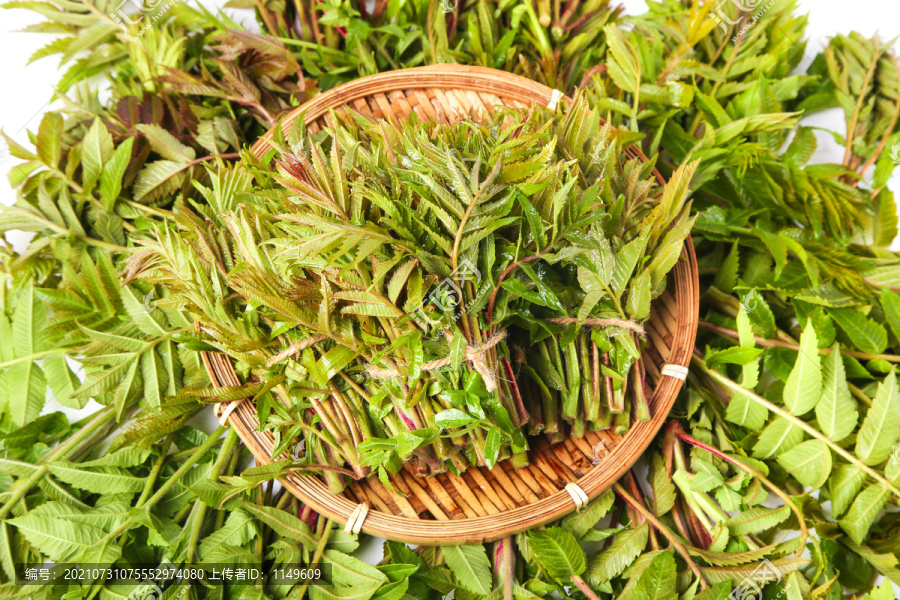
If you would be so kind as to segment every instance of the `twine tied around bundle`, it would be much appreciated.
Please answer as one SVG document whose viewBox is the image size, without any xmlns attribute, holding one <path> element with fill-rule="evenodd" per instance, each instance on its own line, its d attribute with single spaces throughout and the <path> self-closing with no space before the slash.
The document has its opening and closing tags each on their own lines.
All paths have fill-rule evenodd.
<svg viewBox="0 0 900 600">
<path fill-rule="evenodd" d="M 576 318 L 570 317 L 561 317 L 557 318 L 543 319 L 547 322 L 563 326 L 571 324 L 579 324 L 589 327 L 616 327 L 634 332 L 642 337 L 646 337 L 646 333 L 643 326 L 633 321 L 614 318 L 587 318 L 582 321 Z"/>
<path fill-rule="evenodd" d="M 496 378 L 485 357 L 485 353 L 505 339 L 507 335 L 506 330 L 500 330 L 483 343 L 466 346 L 463 360 L 471 363 L 476 372 L 480 373 L 488 392 L 497 390 Z M 589 318 L 582 321 L 569 317 L 545 319 L 546 321 L 558 325 L 567 325 L 575 323 L 590 327 L 617 327 L 634 332 L 642 337 L 646 336 L 645 329 L 640 324 L 630 321 L 613 318 L 609 319 Z M 386 379 L 404 376 L 396 369 L 377 367 L 373 365 L 369 365 L 366 370 L 368 376 L 379 379 Z M 420 367 L 420 371 L 433 371 L 453 364 L 451 356 L 424 363 Z"/>
<path fill-rule="evenodd" d="M 506 330 L 500 330 L 482 344 L 470 345 L 466 346 L 463 360 L 471 363 L 476 372 L 480 374 L 488 391 L 493 391 L 497 389 L 496 378 L 485 357 L 485 353 L 505 339 L 507 334 Z M 371 377 L 381 379 L 393 378 L 402 376 L 401 372 L 391 368 L 381 368 L 370 365 L 365 372 Z M 453 364 L 451 356 L 425 363 L 419 368 L 423 371 L 436 370 Z"/>
<path fill-rule="evenodd" d="M 329 338 L 323 335 L 316 335 L 300 341 L 295 342 L 286 349 L 271 358 L 267 361 L 266 366 L 272 366 L 279 363 L 287 358 L 291 357 L 297 353 L 319 342 L 324 341 Z"/>
</svg>

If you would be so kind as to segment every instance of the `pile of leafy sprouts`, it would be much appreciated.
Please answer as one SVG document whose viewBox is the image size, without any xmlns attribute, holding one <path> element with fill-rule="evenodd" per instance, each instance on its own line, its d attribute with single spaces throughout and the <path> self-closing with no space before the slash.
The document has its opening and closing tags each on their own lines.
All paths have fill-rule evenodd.
<svg viewBox="0 0 900 600">
<path fill-rule="evenodd" d="M 199 321 L 205 342 L 234 358 L 247 384 L 216 395 L 217 403 L 253 397 L 263 427 L 276 433 L 275 458 L 299 437 L 305 441 L 304 467 L 322 470 L 336 491 L 342 489 L 342 474 L 360 478 L 376 472 L 384 481 L 408 462 L 420 476 L 487 466 L 509 457 L 517 467 L 527 464 L 528 435 L 547 431 L 557 441 L 570 434 L 581 437 L 588 428 L 627 431 L 633 407 L 637 419 L 649 420 L 647 381 L 639 347 L 652 300 L 665 289 L 666 275 L 678 260 L 691 224 L 686 189 L 693 167 L 678 171 L 669 186 L 660 185 L 651 162 L 624 153 L 632 136 L 603 124 L 597 111 L 580 100 L 560 111 L 499 109 L 477 121 L 423 122 L 415 118 L 398 128 L 354 114 L 331 114 L 333 125 L 314 135 L 297 127 L 287 141 L 279 136 L 274 160 L 212 166 L 214 187 L 197 186 L 209 203 L 159 231 L 156 242 L 134 256 L 132 274 L 172 291 L 161 305 L 184 308 Z"/>
<path fill-rule="evenodd" d="M 629 14 L 607 0 L 404 2 L 230 0 L 231 16 L 192 2 L 175 2 L 138 37 L 151 15 L 125 33 L 114 19 L 120 0 L 8 2 L 2 7 L 41 15 L 29 31 L 52 35 L 30 59 L 59 62 L 58 104 L 29 129 L 28 141 L 8 139 L 17 204 L 2 210 L 0 337 L 0 596 L 31 599 L 114 598 L 151 593 L 132 582 L 97 580 L 80 585 L 16 585 L 17 565 L 47 560 L 113 563 L 227 561 L 264 570 L 263 580 L 212 585 L 157 581 L 166 599 L 402 598 L 527 599 L 557 595 L 580 599 L 639 598 L 717 600 L 753 594 L 767 598 L 891 600 L 900 581 L 900 389 L 894 368 L 900 361 L 900 258 L 890 247 L 897 236 L 895 187 L 900 125 L 900 70 L 893 42 L 856 33 L 837 35 L 820 47 L 807 41 L 808 14 L 793 0 L 757 4 L 698 0 L 650 0 L 643 14 Z M 289 111 L 325 89 L 370 73 L 449 62 L 501 68 L 586 97 L 617 129 L 641 134 L 640 147 L 668 180 L 682 163 L 701 161 L 690 182 L 701 290 L 701 331 L 684 392 L 642 462 L 581 513 L 493 544 L 418 548 L 348 534 L 272 482 L 284 463 L 247 468 L 248 453 L 232 429 L 207 427 L 197 419 L 213 394 L 197 350 L 212 348 L 194 333 L 191 314 L 161 304 L 162 289 L 141 281 L 122 282 L 125 262 L 161 222 L 177 223 L 189 211 L 222 210 L 196 187 L 223 189 L 214 161 L 233 161 Z M 298 563 L 334 566 L 327 585 L 282 584 L 267 577 L 278 567 Z M 806 120 L 831 108 L 845 116 L 827 130 Z M 385 556 L 376 566 L 350 553 L 379 544 Z M 15 230 L 34 233 L 26 247 L 12 247 Z M 56 403 L 91 415 L 63 414 Z"/>
</svg>

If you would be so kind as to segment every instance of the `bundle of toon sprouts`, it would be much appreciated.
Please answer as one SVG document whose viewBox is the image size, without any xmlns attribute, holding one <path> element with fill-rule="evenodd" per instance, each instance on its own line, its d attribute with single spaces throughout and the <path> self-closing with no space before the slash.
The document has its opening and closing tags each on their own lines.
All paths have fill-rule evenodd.
<svg viewBox="0 0 900 600">
<path fill-rule="evenodd" d="M 240 164 L 213 168 L 211 188 L 196 184 L 208 203 L 177 214 L 177 225 L 160 227 L 157 241 L 131 259 L 132 271 L 172 292 L 161 305 L 185 307 L 198 321 L 206 343 L 233 358 L 246 385 L 222 390 L 212 401 L 220 402 L 253 396 L 262 426 L 275 434 L 277 456 L 296 438 L 305 439 L 304 468 L 323 472 L 337 491 L 348 476 L 360 478 L 376 472 L 385 481 L 406 463 L 420 476 L 487 466 L 509 457 L 515 466 L 527 465 L 528 435 L 544 432 L 555 441 L 600 429 L 626 431 L 632 418 L 649 419 L 647 383 L 640 346 L 652 299 L 662 292 L 691 226 L 687 189 L 694 166 L 681 169 L 663 186 L 654 175 L 653 163 L 625 152 L 635 136 L 603 124 L 598 112 L 578 101 L 560 110 L 499 110 L 476 121 L 421 122 L 415 118 L 398 128 L 354 114 L 331 114 L 333 125 L 314 135 L 298 129 L 276 139 L 273 161 L 245 157 Z"/>
</svg>

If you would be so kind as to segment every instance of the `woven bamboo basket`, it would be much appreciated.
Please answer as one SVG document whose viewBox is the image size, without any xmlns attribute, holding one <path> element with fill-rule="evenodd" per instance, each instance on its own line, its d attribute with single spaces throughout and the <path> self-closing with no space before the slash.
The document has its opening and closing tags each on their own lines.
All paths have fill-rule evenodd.
<svg viewBox="0 0 900 600">
<path fill-rule="evenodd" d="M 351 483 L 342 495 L 333 495 L 318 476 L 292 474 L 280 482 L 308 506 L 332 519 L 366 533 L 411 544 L 439 545 L 488 542 L 556 520 L 576 509 L 575 497 L 582 491 L 590 499 L 602 494 L 634 464 L 662 426 L 681 388 L 695 340 L 699 316 L 699 288 L 697 264 L 693 245 L 688 237 L 679 262 L 670 274 L 666 292 L 653 302 L 644 353 L 650 393 L 651 421 L 634 423 L 623 437 L 611 431 L 588 432 L 585 437 L 552 445 L 542 438 L 531 438 L 530 465 L 516 470 L 505 460 L 491 469 L 471 468 L 459 476 L 449 473 L 422 478 L 404 470 L 392 477 L 393 492 L 373 477 Z M 560 93 L 526 78 L 487 68 L 453 65 L 439 65 L 378 74 L 339 86 L 297 108 L 281 122 L 285 130 L 300 118 L 315 133 L 330 120 L 329 109 L 350 108 L 370 118 L 388 119 L 397 124 L 414 112 L 424 119 L 472 118 L 499 105 L 522 107 L 530 105 L 553 106 L 563 97 Z M 238 402 L 225 407 L 217 404 L 217 415 L 232 426 L 260 464 L 270 463 L 274 441 L 270 432 L 259 432 L 255 406 L 248 402 Z M 221 353 L 204 353 L 204 361 L 214 386 L 240 385 L 230 359 Z M 272 147 L 272 130 L 252 146 L 253 154 L 262 158 Z M 637 149 L 630 149 L 631 156 L 645 158 Z"/>
</svg>

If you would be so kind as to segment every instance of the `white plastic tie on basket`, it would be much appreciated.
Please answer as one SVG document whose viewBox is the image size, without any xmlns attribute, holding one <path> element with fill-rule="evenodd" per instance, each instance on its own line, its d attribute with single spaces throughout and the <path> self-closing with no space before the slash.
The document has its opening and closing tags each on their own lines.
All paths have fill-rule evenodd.
<svg viewBox="0 0 900 600">
<path fill-rule="evenodd" d="M 662 375 L 676 378 L 682 381 L 686 381 L 689 371 L 688 367 L 672 364 L 665 364 L 661 371 Z"/>
<path fill-rule="evenodd" d="M 550 100 L 547 106 L 548 110 L 555 110 L 563 96 L 563 93 L 557 89 L 553 89 L 552 91 Z"/>
<path fill-rule="evenodd" d="M 224 426 L 227 424 L 227 420 L 230 415 L 246 398 L 237 401 L 233 401 L 226 404 L 224 409 L 219 417 L 220 425 Z"/>
<path fill-rule="evenodd" d="M 361 503 L 357 505 L 357 506 L 351 514 L 343 531 L 346 534 L 359 534 L 369 511 L 369 505 Z"/>
<path fill-rule="evenodd" d="M 576 506 L 576 510 L 579 511 L 585 507 L 589 503 L 589 498 L 585 492 L 575 483 L 568 483 L 565 487 L 565 489 L 571 496 Z"/>
</svg>

